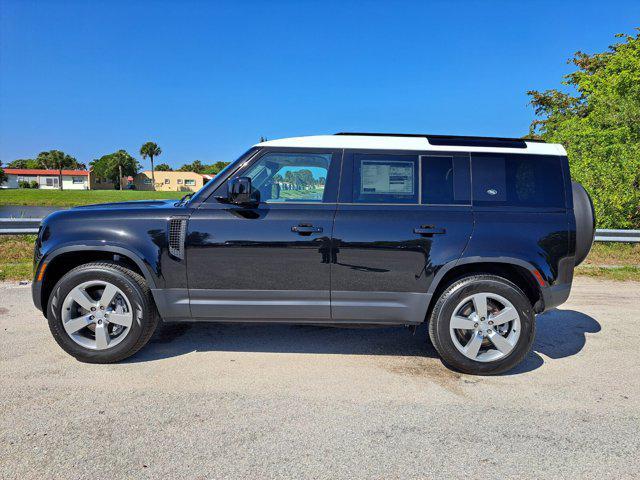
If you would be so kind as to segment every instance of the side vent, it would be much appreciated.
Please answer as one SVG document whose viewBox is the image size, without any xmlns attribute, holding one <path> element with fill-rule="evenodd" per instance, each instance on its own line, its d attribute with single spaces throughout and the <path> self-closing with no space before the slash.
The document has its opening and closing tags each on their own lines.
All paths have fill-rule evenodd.
<svg viewBox="0 0 640 480">
<path fill-rule="evenodd" d="M 187 221 L 187 217 L 174 217 L 169 220 L 169 254 L 179 259 L 184 259 L 184 250 L 185 240 Z"/>
</svg>

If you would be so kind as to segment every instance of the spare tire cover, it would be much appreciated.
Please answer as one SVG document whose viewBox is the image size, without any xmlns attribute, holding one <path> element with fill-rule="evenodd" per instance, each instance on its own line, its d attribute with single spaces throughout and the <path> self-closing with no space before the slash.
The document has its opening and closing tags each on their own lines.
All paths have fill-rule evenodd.
<svg viewBox="0 0 640 480">
<path fill-rule="evenodd" d="M 574 211 L 576 223 L 576 243 L 575 266 L 578 266 L 587 256 L 593 244 L 595 233 L 595 214 L 593 204 L 587 192 L 582 185 L 572 180 L 572 191 Z"/>
</svg>

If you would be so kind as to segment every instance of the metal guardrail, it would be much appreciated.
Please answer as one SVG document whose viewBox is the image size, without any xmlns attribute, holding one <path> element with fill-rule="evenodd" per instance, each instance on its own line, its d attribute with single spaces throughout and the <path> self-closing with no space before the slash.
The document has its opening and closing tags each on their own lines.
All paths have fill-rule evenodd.
<svg viewBox="0 0 640 480">
<path fill-rule="evenodd" d="M 604 229 L 597 229 L 595 236 L 595 241 L 606 242 L 628 242 L 635 243 L 640 242 L 640 230 L 626 230 Z"/>
<path fill-rule="evenodd" d="M 39 225 L 42 220 L 41 218 L 0 218 L 0 235 L 27 234 L 37 234 Z M 636 243 L 640 242 L 640 230 L 626 230 L 604 229 L 596 229 L 595 241 L 604 242 L 621 242 Z"/>
<path fill-rule="evenodd" d="M 0 235 L 29 234 L 37 234 L 39 226 L 42 219 L 40 218 L 0 218 Z"/>
</svg>

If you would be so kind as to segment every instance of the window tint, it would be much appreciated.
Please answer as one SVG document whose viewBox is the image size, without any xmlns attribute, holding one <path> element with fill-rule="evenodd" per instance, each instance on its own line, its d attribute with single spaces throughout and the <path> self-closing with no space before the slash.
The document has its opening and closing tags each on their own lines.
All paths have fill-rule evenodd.
<svg viewBox="0 0 640 480">
<path fill-rule="evenodd" d="M 444 156 L 421 156 L 422 180 L 422 203 L 434 205 L 450 205 L 459 204 L 466 205 L 470 204 L 470 177 L 468 156 L 464 157 Z"/>
<path fill-rule="evenodd" d="M 561 157 L 557 156 L 527 155 L 518 155 L 472 154 L 473 185 L 473 201 L 475 205 L 482 206 L 554 207 L 561 208 L 565 207 L 564 188 L 564 182 L 561 165 Z"/>
<path fill-rule="evenodd" d="M 353 203 L 418 203 L 418 161 L 417 156 L 407 155 L 387 155 L 355 154 L 353 165 Z"/>
<path fill-rule="evenodd" d="M 332 156 L 330 153 L 268 153 L 262 157 L 242 175 L 252 178 L 252 188 L 260 191 L 260 201 L 268 203 L 301 202 L 323 202 L 325 187 Z"/>
</svg>

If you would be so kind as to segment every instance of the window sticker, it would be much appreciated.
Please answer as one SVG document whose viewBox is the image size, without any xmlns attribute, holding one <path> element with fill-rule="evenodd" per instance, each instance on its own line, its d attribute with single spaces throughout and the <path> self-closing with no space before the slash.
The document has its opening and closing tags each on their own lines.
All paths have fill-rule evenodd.
<svg viewBox="0 0 640 480">
<path fill-rule="evenodd" d="M 361 181 L 360 194 L 375 194 L 414 195 L 414 162 L 395 162 L 363 160 L 361 163 Z"/>
</svg>

